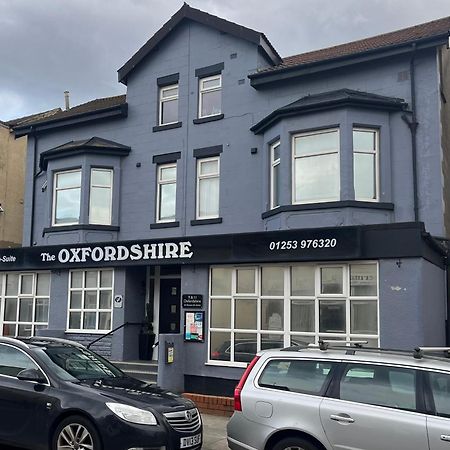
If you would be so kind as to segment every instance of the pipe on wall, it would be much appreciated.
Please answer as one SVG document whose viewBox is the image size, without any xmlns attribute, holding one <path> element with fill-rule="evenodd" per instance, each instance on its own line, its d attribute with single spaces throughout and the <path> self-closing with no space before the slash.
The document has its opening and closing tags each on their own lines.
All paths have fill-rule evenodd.
<svg viewBox="0 0 450 450">
<path fill-rule="evenodd" d="M 419 222 L 418 190 L 417 161 L 417 130 L 418 126 L 416 110 L 416 98 L 415 75 L 415 65 L 416 43 L 412 43 L 412 47 L 410 63 L 410 78 L 411 114 L 411 120 L 405 114 L 401 117 L 407 124 L 410 130 L 411 134 L 412 161 L 413 183 L 414 221 Z"/>
</svg>

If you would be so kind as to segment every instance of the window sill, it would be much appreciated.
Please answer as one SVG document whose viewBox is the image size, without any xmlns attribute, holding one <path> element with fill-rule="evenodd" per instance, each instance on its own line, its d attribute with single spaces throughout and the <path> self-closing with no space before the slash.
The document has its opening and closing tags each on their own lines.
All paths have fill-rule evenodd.
<svg viewBox="0 0 450 450">
<path fill-rule="evenodd" d="M 75 225 L 67 225 L 55 226 L 47 227 L 43 229 L 43 234 L 51 233 L 56 232 L 73 231 L 82 230 L 105 231 L 114 231 L 116 232 L 120 230 L 119 226 L 108 225 L 86 224 L 77 224 Z"/>
<path fill-rule="evenodd" d="M 110 330 L 65 330 L 65 334 L 76 334 L 95 335 L 105 335 L 109 333 L 110 336 L 113 336 L 113 332 L 112 334 Z"/>
<path fill-rule="evenodd" d="M 314 203 L 290 205 L 282 205 L 277 207 L 262 214 L 262 219 L 270 217 L 283 212 L 316 210 L 325 209 L 329 209 L 346 208 L 350 207 L 355 208 L 361 208 L 381 210 L 387 210 L 391 211 L 394 210 L 394 203 L 388 203 L 374 202 L 351 200 L 347 200 L 343 201 L 335 201 L 319 203 Z"/>
<path fill-rule="evenodd" d="M 150 224 L 150 229 L 157 229 L 172 228 L 179 227 L 179 221 L 174 221 L 172 222 L 168 222 L 154 223 Z"/>
<path fill-rule="evenodd" d="M 243 368 L 245 369 L 248 365 L 248 363 L 244 363 L 227 361 L 218 361 L 210 360 L 205 363 L 205 366 L 212 366 L 219 367 L 240 369 Z"/>
<path fill-rule="evenodd" d="M 191 223 L 191 226 L 203 225 L 218 224 L 222 223 L 223 219 L 220 217 L 216 218 L 206 219 L 201 219 L 191 220 L 190 225 Z"/>
<path fill-rule="evenodd" d="M 152 130 L 154 131 L 152 132 L 157 132 L 167 130 L 178 128 L 182 127 L 182 122 L 178 122 L 169 124 L 164 125 L 154 126 Z"/>
<path fill-rule="evenodd" d="M 224 114 L 220 114 L 216 115 L 207 117 L 194 119 L 193 122 L 195 124 L 201 124 L 216 121 L 220 120 L 224 118 Z"/>
</svg>

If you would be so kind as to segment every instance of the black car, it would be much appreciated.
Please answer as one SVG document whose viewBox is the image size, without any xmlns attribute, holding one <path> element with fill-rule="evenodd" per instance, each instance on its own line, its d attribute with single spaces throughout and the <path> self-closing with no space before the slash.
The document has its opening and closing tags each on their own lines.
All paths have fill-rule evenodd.
<svg viewBox="0 0 450 450">
<path fill-rule="evenodd" d="M 36 450 L 150 450 L 201 449 L 202 429 L 201 417 L 194 403 L 178 395 L 139 381 L 126 375 L 108 361 L 78 343 L 54 338 L 31 338 L 17 339 L 0 337 L 0 445 L 13 445 Z"/>
</svg>

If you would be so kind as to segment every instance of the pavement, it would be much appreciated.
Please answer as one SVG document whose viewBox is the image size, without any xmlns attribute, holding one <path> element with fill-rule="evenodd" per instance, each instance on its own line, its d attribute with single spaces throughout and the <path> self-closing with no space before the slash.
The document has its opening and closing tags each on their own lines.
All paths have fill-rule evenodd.
<svg viewBox="0 0 450 450">
<path fill-rule="evenodd" d="M 228 417 L 218 416 L 206 414 L 202 414 L 203 424 L 203 443 L 202 450 L 228 450 L 227 440 L 226 439 L 226 426 L 228 422 L 229 418 Z"/>
</svg>

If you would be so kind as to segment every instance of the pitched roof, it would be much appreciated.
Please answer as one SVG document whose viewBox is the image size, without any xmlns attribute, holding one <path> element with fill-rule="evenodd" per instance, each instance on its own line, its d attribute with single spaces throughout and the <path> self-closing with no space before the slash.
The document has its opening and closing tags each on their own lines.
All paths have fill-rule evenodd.
<svg viewBox="0 0 450 450">
<path fill-rule="evenodd" d="M 119 143 L 94 136 L 94 137 L 87 139 L 75 141 L 71 141 L 51 149 L 41 152 L 39 165 L 42 170 L 47 170 L 47 165 L 49 160 L 75 155 L 83 153 L 104 154 L 119 156 L 127 156 L 131 150 L 130 147 Z"/>
<path fill-rule="evenodd" d="M 111 111 L 126 109 L 126 95 L 120 95 L 118 96 L 109 97 L 97 99 L 78 105 L 67 110 L 61 110 L 50 116 L 38 118 L 14 125 L 13 128 L 17 137 L 31 132 L 31 127 L 40 128 L 45 127 L 46 129 L 52 126 L 56 126 L 60 123 L 66 123 L 70 120 L 74 121 L 74 120 L 83 118 L 87 116 L 90 117 L 103 113 L 107 114 Z M 125 110 L 121 115 L 127 115 Z"/>
<path fill-rule="evenodd" d="M 128 75 L 132 70 L 158 46 L 169 33 L 183 21 L 187 19 L 200 23 L 237 37 L 251 42 L 257 45 L 269 61 L 273 64 L 278 64 L 282 62 L 282 59 L 264 34 L 262 33 L 226 20 L 191 7 L 185 2 L 182 7 L 124 64 L 118 71 L 118 80 L 126 85 Z"/>
<path fill-rule="evenodd" d="M 448 38 L 450 27 L 450 17 L 446 17 L 440 19 L 406 28 L 347 43 L 291 56 L 283 58 L 281 63 L 261 70 L 254 74 L 250 75 L 250 79 L 269 72 L 286 70 L 297 67 L 320 63 L 332 60 L 349 57 L 363 53 L 380 51 L 391 47 L 395 47 L 409 44 L 413 42 L 419 42 L 437 38 Z"/>
<path fill-rule="evenodd" d="M 373 109 L 394 110 L 406 110 L 407 104 L 404 99 L 384 96 L 376 94 L 348 89 L 341 89 L 323 93 L 304 96 L 296 101 L 275 110 L 252 127 L 251 130 L 256 134 L 261 133 L 284 117 L 288 117 L 305 113 L 327 109 L 346 106 L 354 106 Z"/>
<path fill-rule="evenodd" d="M 0 122 L 7 126 L 11 128 L 21 125 L 48 118 L 62 111 L 61 108 L 55 108 L 50 110 L 18 118 L 7 121 L 0 121 Z"/>
</svg>

